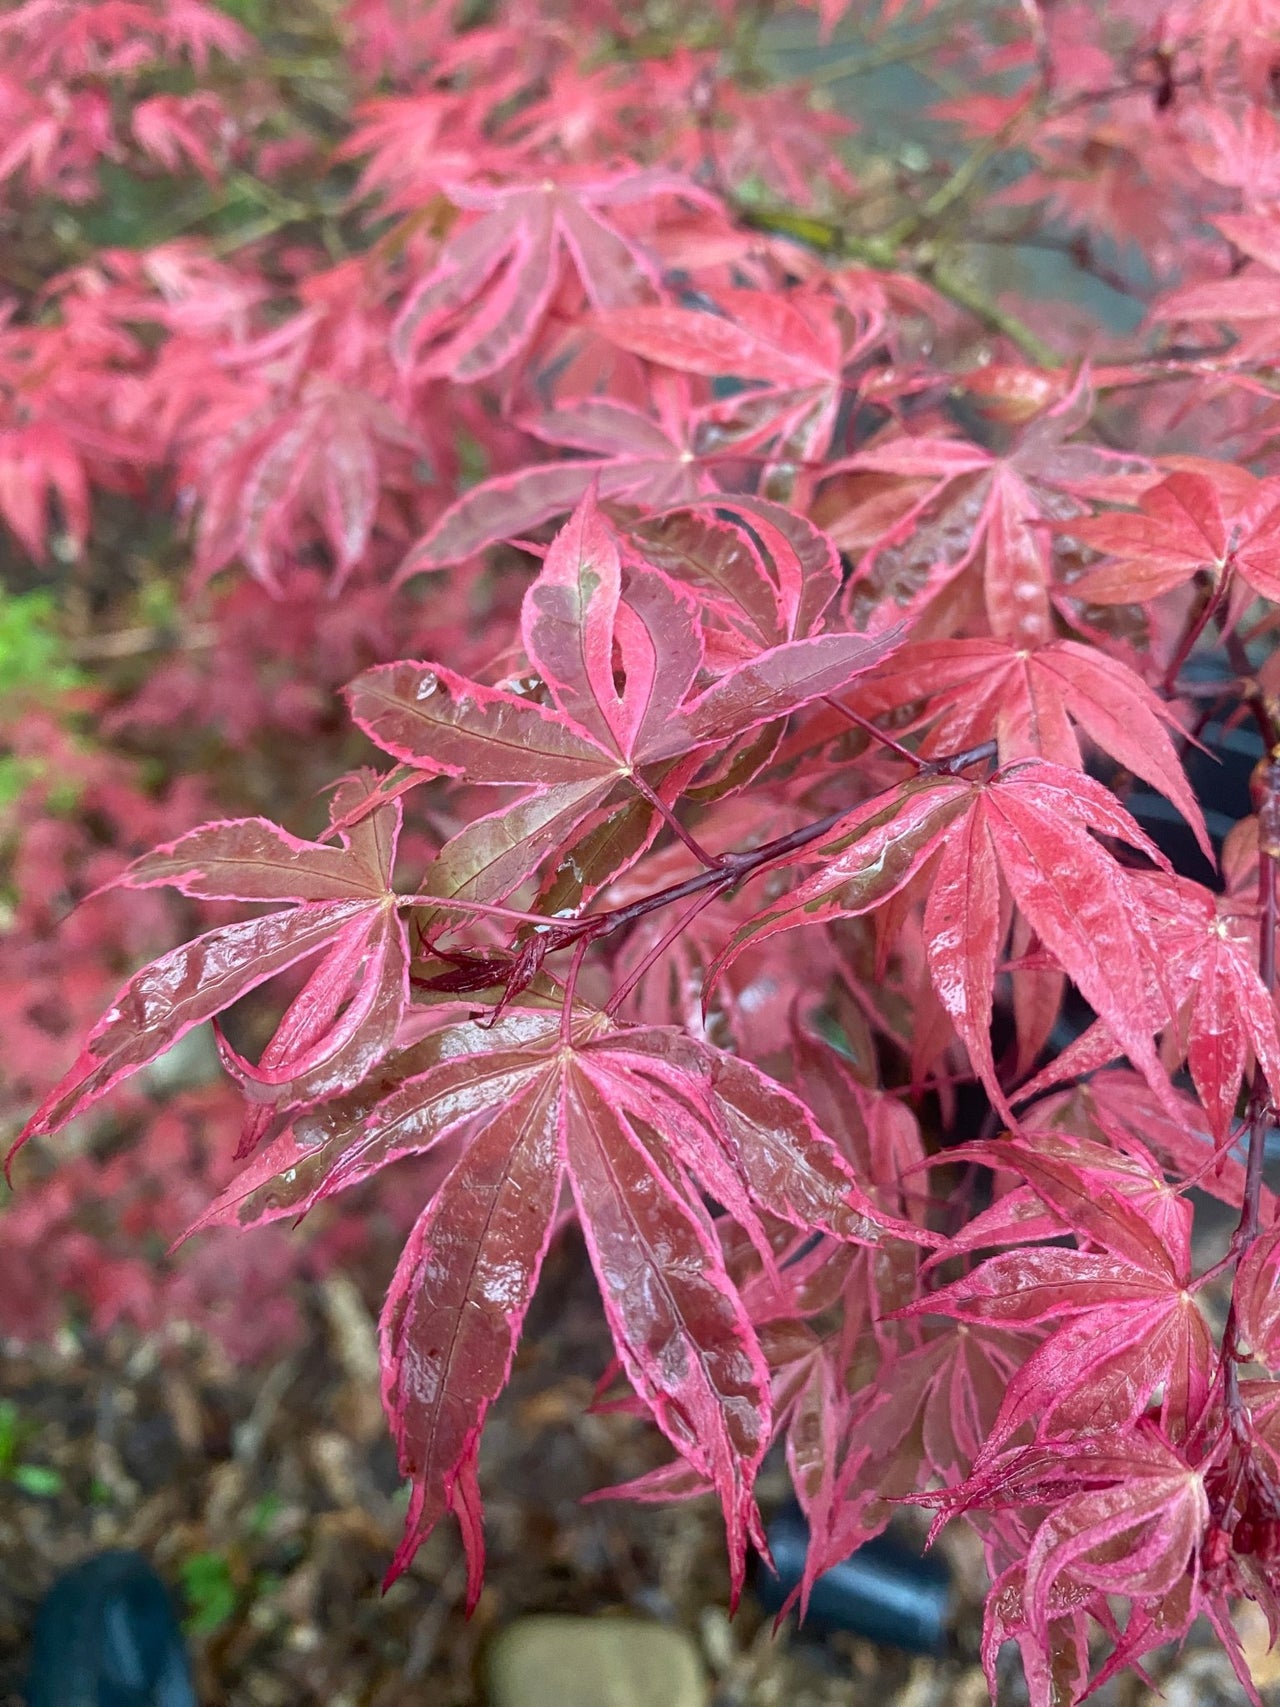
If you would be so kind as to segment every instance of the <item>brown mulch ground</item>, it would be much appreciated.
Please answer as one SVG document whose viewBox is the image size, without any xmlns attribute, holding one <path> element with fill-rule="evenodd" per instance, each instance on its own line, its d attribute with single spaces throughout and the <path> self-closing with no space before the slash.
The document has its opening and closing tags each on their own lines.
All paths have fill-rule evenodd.
<svg viewBox="0 0 1280 1707">
<path fill-rule="evenodd" d="M 405 1502 L 378 1402 L 371 1302 L 351 1280 L 331 1277 L 312 1292 L 306 1342 L 277 1365 L 237 1371 L 209 1347 L 179 1335 L 162 1345 L 123 1333 L 96 1344 L 65 1334 L 55 1346 L 9 1354 L 0 1391 L 22 1420 L 18 1461 L 46 1472 L 36 1493 L 29 1474 L 0 1476 L 0 1705 L 19 1707 L 29 1625 L 39 1598 L 57 1572 L 102 1546 L 139 1547 L 176 1587 L 187 1584 L 201 1701 L 239 1707 L 458 1707 L 482 1701 L 485 1643 L 516 1616 L 532 1612 L 634 1613 L 681 1625 L 696 1639 L 715 1684 L 715 1707 L 976 1707 L 990 1700 L 975 1660 L 981 1588 L 981 1564 L 959 1537 L 949 1546 L 959 1594 L 956 1655 L 943 1661 L 914 1660 L 851 1637 L 773 1636 L 771 1623 L 750 1598 L 731 1622 L 720 1523 L 707 1501 L 672 1508 L 580 1503 L 582 1494 L 641 1472 L 662 1454 L 651 1433 L 626 1417 L 584 1415 L 604 1356 L 603 1328 L 577 1246 L 553 1253 L 510 1391 L 492 1414 L 482 1465 L 491 1558 L 484 1597 L 470 1622 L 461 1613 L 463 1578 L 456 1536 L 442 1529 L 385 1597 L 379 1583 L 401 1530 Z M 1206 1643 L 1156 1668 L 1171 1707 L 1244 1701 L 1222 1656 Z M 1129 1678 L 1098 1697 L 1115 1707 L 1146 1707 L 1158 1698 Z M 784 1478 L 775 1474 L 761 1488 L 766 1508 L 784 1497 Z M 1025 1700 L 1015 1666 L 1000 1701 Z"/>
</svg>

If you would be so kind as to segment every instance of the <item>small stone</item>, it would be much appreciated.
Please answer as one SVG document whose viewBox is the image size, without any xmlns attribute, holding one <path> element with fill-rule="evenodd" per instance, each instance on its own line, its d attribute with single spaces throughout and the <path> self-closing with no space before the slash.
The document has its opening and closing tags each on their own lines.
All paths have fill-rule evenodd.
<svg viewBox="0 0 1280 1707">
<path fill-rule="evenodd" d="M 696 1648 L 685 1634 L 654 1623 L 622 1617 L 585 1618 L 562 1616 L 538 1616 L 521 1619 L 494 1639 L 486 1659 L 489 1707 L 707 1707 L 708 1685 Z"/>
</svg>

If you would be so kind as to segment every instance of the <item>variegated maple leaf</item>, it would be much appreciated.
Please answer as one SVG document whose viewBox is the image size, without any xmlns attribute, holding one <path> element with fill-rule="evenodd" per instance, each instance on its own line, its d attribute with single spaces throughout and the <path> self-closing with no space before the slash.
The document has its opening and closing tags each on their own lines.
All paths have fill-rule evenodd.
<svg viewBox="0 0 1280 1707">
<path fill-rule="evenodd" d="M 1054 1219 L 1050 1226 L 1013 1223 L 1018 1247 L 981 1262 L 967 1275 L 918 1299 L 906 1314 L 941 1314 L 1007 1329 L 1050 1327 L 1009 1383 L 977 1463 L 978 1471 L 1028 1423 L 1035 1422 L 1039 1441 L 1124 1428 L 1136 1422 L 1150 1403 L 1158 1403 L 1163 1426 L 1178 1435 L 1194 1428 L 1209 1398 L 1214 1348 L 1209 1325 L 1194 1296 L 1191 1256 L 1191 1205 L 1168 1191 L 1162 1172 L 1133 1155 L 1119 1163 L 1098 1145 L 1074 1145 L 1067 1136 L 1032 1134 L 961 1149 L 955 1154 L 1021 1175 Z M 1030 1242 L 1068 1228 L 1076 1234 L 1079 1249 Z M 972 1234 L 974 1247 L 1003 1241 L 995 1224 Z"/>
<path fill-rule="evenodd" d="M 1168 731 L 1181 727 L 1162 701 L 1131 668 L 1095 647 L 1060 638 L 1039 646 L 1016 645 L 1011 639 L 943 639 L 907 647 L 858 688 L 855 701 L 866 716 L 924 703 L 911 726 L 929 729 L 918 750 L 926 758 L 967 749 L 994 734 L 1001 763 L 1037 756 L 1070 769 L 1084 769 L 1078 729 L 1095 745 L 1168 797 L 1190 823 L 1207 858 L 1212 856 L 1202 814 Z"/>
<path fill-rule="evenodd" d="M 724 1509 L 737 1588 L 741 1586 L 747 1539 L 761 1537 L 751 1486 L 772 1432 L 768 1369 L 700 1193 L 707 1192 L 769 1253 L 761 1214 L 841 1240 L 875 1243 L 892 1231 L 909 1238 L 915 1230 L 878 1209 L 856 1186 L 851 1168 L 799 1099 L 746 1062 L 668 1028 L 617 1028 L 599 1013 L 513 1008 L 488 1028 L 469 1020 L 441 1026 L 394 1063 L 393 1089 L 378 1085 L 315 1115 L 303 1114 L 225 1192 L 200 1225 L 252 1225 L 298 1214 L 401 1157 L 445 1151 L 448 1165 L 405 1248 L 383 1312 L 384 1400 L 413 1489 L 405 1537 L 390 1574 L 398 1574 L 447 1511 L 458 1516 L 467 1550 L 471 1602 L 479 1595 L 484 1546 L 474 1468 L 485 1415 L 505 1383 L 565 1192 L 583 1230 L 619 1358 L 643 1404 L 695 1475 L 716 1489 Z"/>
<path fill-rule="evenodd" d="M 522 634 L 526 654 L 552 703 L 473 683 L 438 664 L 396 663 L 365 672 L 347 690 L 352 716 L 382 749 L 423 774 L 524 789 L 521 799 L 467 825 L 444 846 L 423 879 L 424 892 L 477 901 L 502 900 L 606 807 L 642 796 L 643 819 L 625 857 L 635 858 L 701 762 L 729 742 L 845 685 L 893 651 L 899 635 L 808 634 L 750 648 L 699 691 L 704 651 L 694 597 L 662 573 L 642 567 L 625 574 L 617 533 L 589 493 L 557 537 L 524 600 Z M 787 590 L 771 592 L 775 617 L 786 620 L 778 605 Z M 611 873 L 606 868 L 592 875 L 595 888 Z"/>
<path fill-rule="evenodd" d="M 646 360 L 711 379 L 735 378 L 742 386 L 730 399 L 706 407 L 704 419 L 720 428 L 729 445 L 747 454 L 769 446 L 778 464 L 819 462 L 829 453 L 841 406 L 846 397 L 845 371 L 880 337 L 884 325 L 877 314 L 858 325 L 833 295 L 816 291 L 780 295 L 750 289 L 719 293 L 711 312 L 664 304 L 647 304 L 613 311 L 600 317 L 601 328 L 611 341 Z"/>
<path fill-rule="evenodd" d="M 887 902 L 927 869 L 929 886 L 924 918 L 926 950 L 933 986 L 997 1109 L 1015 1120 L 995 1068 L 990 1031 L 998 957 L 1009 927 L 1008 894 L 1054 964 L 1071 978 L 1161 1098 L 1173 1095 L 1152 1043 L 1162 1016 L 1149 991 L 1160 951 L 1139 899 L 1136 879 L 1094 838 L 1099 834 L 1120 840 L 1167 869 L 1168 861 L 1109 792 L 1091 779 L 1044 761 L 1028 761 L 1007 767 L 986 783 L 926 775 L 901 783 L 858 808 L 785 863 L 823 859 L 819 869 L 766 907 L 736 933 L 712 971 L 713 980 L 742 948 L 780 930 L 862 915 Z"/>
<path fill-rule="evenodd" d="M 698 454 L 683 395 L 657 395 L 656 402 L 667 405 L 647 413 L 629 403 L 602 396 L 566 400 L 535 416 L 521 417 L 520 425 L 540 441 L 584 454 L 549 462 L 535 463 L 478 483 L 451 504 L 403 561 L 397 579 L 462 561 L 500 540 L 518 538 L 552 518 L 572 510 L 589 490 L 604 500 L 639 503 L 652 510 L 661 510 L 719 490 L 708 466 Z"/>
<path fill-rule="evenodd" d="M 1258 479 L 1242 468 L 1198 460 L 1195 467 L 1177 470 L 1141 496 L 1137 513 L 1116 512 L 1070 522 L 1063 530 L 1113 561 L 1092 569 L 1071 585 L 1070 594 L 1102 604 L 1142 602 L 1160 597 L 1203 571 L 1211 575 L 1217 591 L 1233 576 L 1264 597 L 1280 598 L 1280 480 Z"/>
<path fill-rule="evenodd" d="M 115 1085 L 158 1058 L 193 1027 L 222 1013 L 245 994 L 301 961 L 322 957 L 291 1004 L 256 1067 L 228 1051 L 224 1056 L 255 1101 L 284 1109 L 346 1091 L 365 1078 L 394 1042 L 408 999 L 408 942 L 391 879 L 401 818 L 398 802 L 376 810 L 342 835 L 340 846 L 301 841 L 260 817 L 205 825 L 133 862 L 116 881 L 127 888 L 170 886 L 193 898 L 262 903 L 277 909 L 242 922 L 216 927 L 144 967 L 123 986 L 110 1009 L 90 1032 L 81 1055 L 28 1121 L 18 1142 L 53 1131 L 92 1106 Z M 247 1148 L 261 1135 L 265 1123 L 251 1114 L 241 1145 Z M 351 788 L 335 798 L 350 805 Z"/>
<path fill-rule="evenodd" d="M 1021 430 L 1009 452 L 1001 457 L 980 444 L 949 437 L 890 437 L 828 467 L 829 474 L 845 471 L 898 478 L 913 495 L 909 506 L 864 552 L 849 592 L 850 608 L 874 611 L 877 623 L 920 611 L 969 569 L 979 570 L 982 597 L 990 632 L 1015 646 L 1035 646 L 1053 640 L 1054 572 L 1050 524 L 1083 512 L 1085 498 L 1138 489 L 1148 482 L 1142 459 L 1113 452 L 1092 444 L 1064 442 L 1088 420 L 1093 403 L 1084 371 L 1074 387 Z M 839 535 L 838 517 L 828 522 Z"/>
<path fill-rule="evenodd" d="M 566 176 L 492 186 L 454 181 L 442 187 L 457 208 L 480 216 L 450 231 L 432 268 L 410 288 L 391 336 L 396 359 L 419 374 L 443 375 L 459 381 L 473 381 L 501 370 L 533 342 L 567 268 L 573 271 L 593 306 L 602 310 L 642 301 L 658 292 L 658 273 L 636 237 L 608 220 L 608 210 L 642 205 L 673 195 L 705 203 L 712 200 L 690 182 L 662 172 L 629 170 L 614 174 Z"/>
</svg>

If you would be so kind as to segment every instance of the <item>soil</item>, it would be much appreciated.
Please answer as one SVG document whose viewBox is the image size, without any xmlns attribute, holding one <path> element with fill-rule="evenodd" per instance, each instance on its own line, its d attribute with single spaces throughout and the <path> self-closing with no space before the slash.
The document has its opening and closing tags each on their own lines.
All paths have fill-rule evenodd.
<svg viewBox="0 0 1280 1707">
<path fill-rule="evenodd" d="M 65 1331 L 52 1346 L 8 1352 L 2 1390 L 21 1419 L 20 1443 L 0 1481 L 0 1704 L 19 1707 L 29 1628 L 40 1597 L 60 1570 L 102 1547 L 138 1547 L 184 1598 L 201 1702 L 240 1707 L 466 1707 L 482 1701 L 485 1644 L 516 1617 L 541 1611 L 655 1617 L 689 1631 L 713 1681 L 713 1707 L 981 1707 L 991 1698 L 976 1660 L 983 1580 L 971 1535 L 947 1533 L 940 1544 L 954 1571 L 957 1608 L 952 1650 L 943 1660 L 913 1658 L 842 1633 L 816 1638 L 788 1625 L 778 1634 L 750 1593 L 732 1620 L 719 1517 L 707 1500 L 672 1507 L 582 1502 L 583 1495 L 638 1474 L 664 1456 L 655 1434 L 627 1415 L 587 1413 L 604 1357 L 604 1331 L 580 1249 L 569 1240 L 552 1255 L 510 1390 L 493 1412 L 481 1462 L 490 1561 L 482 1600 L 470 1621 L 462 1613 L 464 1578 L 457 1535 L 443 1526 L 385 1595 L 379 1585 L 400 1533 L 406 1503 L 377 1398 L 374 1283 L 333 1275 L 309 1291 L 305 1340 L 275 1365 L 239 1368 L 188 1331 L 148 1339 L 122 1332 L 97 1341 Z M 1209 1631 L 1151 1668 L 1173 1707 L 1243 1702 L 1245 1698 Z M 1133 1676 L 1100 1693 L 1102 1707 L 1153 1707 L 1159 1697 Z M 768 1468 L 760 1490 L 766 1513 L 786 1497 L 785 1471 Z M 1014 1707 L 1026 1698 L 1013 1657 L 999 1699 Z M 1270 1660 L 1258 1658 L 1260 1682 L 1271 1682 Z M 1266 1641 L 1251 1626 L 1250 1638 L 1260 1657 Z"/>
</svg>

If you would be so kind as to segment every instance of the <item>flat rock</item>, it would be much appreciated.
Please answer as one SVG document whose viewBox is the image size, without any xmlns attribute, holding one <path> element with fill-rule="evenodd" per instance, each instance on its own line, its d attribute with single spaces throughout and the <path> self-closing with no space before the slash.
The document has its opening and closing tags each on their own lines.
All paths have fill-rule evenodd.
<svg viewBox="0 0 1280 1707">
<path fill-rule="evenodd" d="M 624 1617 L 533 1616 L 517 1621 L 493 1641 L 488 1654 L 487 1674 L 489 1707 L 707 1707 L 708 1685 L 696 1648 L 687 1635 L 655 1623 Z"/>
</svg>

